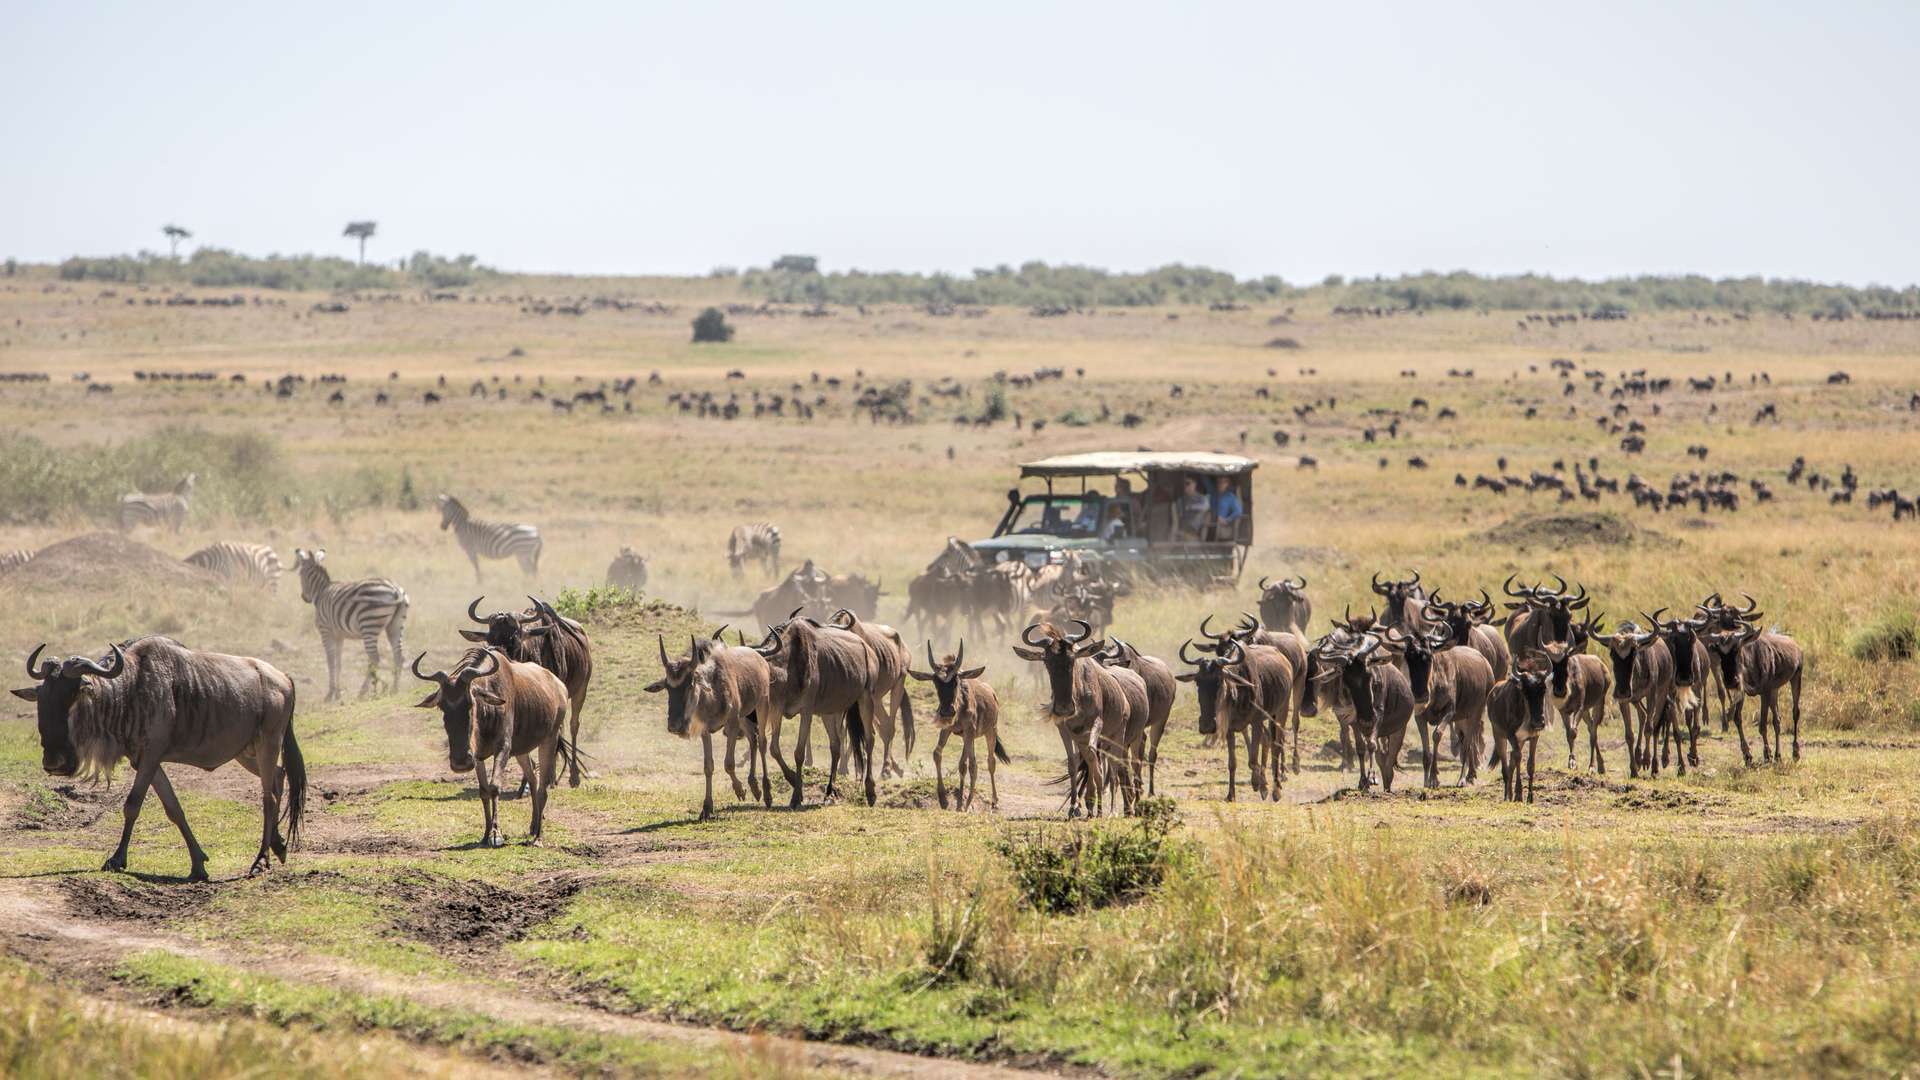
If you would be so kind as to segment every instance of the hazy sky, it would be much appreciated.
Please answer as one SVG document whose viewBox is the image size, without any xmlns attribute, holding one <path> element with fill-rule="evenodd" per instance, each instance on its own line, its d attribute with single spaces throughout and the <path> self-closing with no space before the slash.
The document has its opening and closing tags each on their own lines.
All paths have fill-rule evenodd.
<svg viewBox="0 0 1920 1080">
<path fill-rule="evenodd" d="M 473 252 L 499 268 L 587 272 L 700 272 L 716 265 L 763 265 L 783 251 L 818 254 L 826 268 L 955 270 L 1035 258 L 1134 269 L 1178 261 L 1291 279 L 1454 268 L 1589 276 L 1682 271 L 1905 285 L 1920 280 L 1920 2 L 1334 3 L 760 3 L 170 4 L 0 2 L 0 253 L 34 260 L 159 248 L 161 223 L 179 221 L 201 242 L 250 252 L 353 251 L 340 229 L 350 217 L 380 222 L 370 255 Z"/>
</svg>

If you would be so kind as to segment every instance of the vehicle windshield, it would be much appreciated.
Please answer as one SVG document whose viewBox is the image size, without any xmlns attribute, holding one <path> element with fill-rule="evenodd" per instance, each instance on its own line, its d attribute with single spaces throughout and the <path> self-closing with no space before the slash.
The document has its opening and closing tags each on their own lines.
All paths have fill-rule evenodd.
<svg viewBox="0 0 1920 1080">
<path fill-rule="evenodd" d="M 1090 492 L 1085 494 L 1059 495 L 1030 495 L 1023 500 L 1007 532 L 1015 534 L 1031 534 L 1070 537 L 1094 536 L 1100 527 L 1103 509 L 1108 499 L 1097 493 Z"/>
</svg>

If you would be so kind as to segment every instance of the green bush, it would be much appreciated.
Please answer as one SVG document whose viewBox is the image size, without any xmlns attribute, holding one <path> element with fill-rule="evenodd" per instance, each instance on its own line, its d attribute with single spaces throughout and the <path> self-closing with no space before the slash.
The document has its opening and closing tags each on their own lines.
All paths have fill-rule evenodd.
<svg viewBox="0 0 1920 1080">
<path fill-rule="evenodd" d="M 1920 645 L 1920 619 L 1911 607 L 1892 606 L 1883 609 L 1871 620 L 1854 630 L 1847 642 L 1848 652 L 1856 659 L 1871 662 L 1911 659 Z"/>
<path fill-rule="evenodd" d="M 642 593 L 619 586 L 607 585 L 578 589 L 570 587 L 562 589 L 554 598 L 553 607 L 563 616 L 585 623 L 593 620 L 595 616 L 642 606 L 647 602 Z"/>
<path fill-rule="evenodd" d="M 479 264 L 476 256 L 464 254 L 450 259 L 422 251 L 414 253 L 404 271 L 364 265 L 340 257 L 311 255 L 249 256 L 222 248 L 203 247 L 179 262 L 159 253 L 143 251 L 133 255 L 67 258 L 58 268 L 62 279 L 220 287 L 250 287 L 281 290 L 326 290 L 392 288 L 423 286 L 446 288 L 472 284 L 497 275 L 496 271 Z"/>
<path fill-rule="evenodd" d="M 995 848 L 1008 862 L 1023 898 L 1034 909 L 1047 914 L 1064 914 L 1105 907 L 1142 897 L 1165 880 L 1177 856 L 1178 846 L 1170 837 L 1178 823 L 1172 799 L 1151 797 L 1138 804 L 1138 817 L 1128 822 L 1070 826 L 1063 831 L 1042 826 L 1025 833 L 1006 835 Z"/>
<path fill-rule="evenodd" d="M 726 322 L 724 314 L 717 308 L 707 307 L 693 321 L 693 343 L 726 343 L 734 337 L 734 328 Z"/>
</svg>

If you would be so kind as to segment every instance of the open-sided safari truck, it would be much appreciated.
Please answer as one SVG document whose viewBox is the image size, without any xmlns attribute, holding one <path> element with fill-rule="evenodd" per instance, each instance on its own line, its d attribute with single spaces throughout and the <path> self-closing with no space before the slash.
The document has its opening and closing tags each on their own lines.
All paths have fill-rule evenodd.
<svg viewBox="0 0 1920 1080">
<path fill-rule="evenodd" d="M 1021 465 L 1021 486 L 1008 491 L 1008 505 L 991 538 L 971 544 L 974 550 L 993 562 L 1019 557 L 1035 568 L 1062 560 L 1067 550 L 1155 575 L 1238 580 L 1253 538 L 1253 472 L 1258 463 L 1248 458 L 1212 452 L 1085 452 L 1049 458 Z M 1207 499 L 1204 512 L 1194 497 L 1196 491 Z M 1239 514 L 1232 515 L 1232 502 L 1238 502 Z"/>
</svg>

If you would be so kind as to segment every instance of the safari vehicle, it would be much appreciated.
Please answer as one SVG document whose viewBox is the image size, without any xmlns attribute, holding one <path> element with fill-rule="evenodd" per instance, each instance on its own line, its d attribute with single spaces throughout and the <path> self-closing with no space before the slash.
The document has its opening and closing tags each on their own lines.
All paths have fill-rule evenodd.
<svg viewBox="0 0 1920 1080">
<path fill-rule="evenodd" d="M 1248 458 L 1212 452 L 1139 452 L 1087 452 L 1048 458 L 1021 465 L 1022 486 L 1009 490 L 1007 508 L 990 539 L 973 542 L 973 551 L 993 562 L 1019 558 L 1036 568 L 1062 560 L 1068 551 L 1156 575 L 1238 580 L 1252 542 L 1253 498 L 1251 475 L 1258 463 Z M 1230 521 L 1218 520 L 1216 488 L 1221 477 L 1240 504 L 1242 514 Z M 1207 498 L 1207 511 L 1198 515 L 1186 486 L 1190 479 Z M 1184 520 L 1182 496 L 1189 497 Z"/>
</svg>

